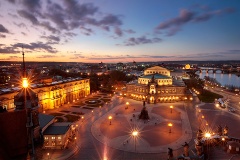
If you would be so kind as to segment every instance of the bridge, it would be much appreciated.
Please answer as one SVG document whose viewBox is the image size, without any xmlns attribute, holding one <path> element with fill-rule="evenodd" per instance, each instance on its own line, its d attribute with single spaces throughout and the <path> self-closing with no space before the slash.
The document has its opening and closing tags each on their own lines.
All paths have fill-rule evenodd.
<svg viewBox="0 0 240 160">
<path fill-rule="evenodd" d="M 219 68 L 205 67 L 199 67 L 193 70 L 196 72 L 199 71 L 199 73 L 203 73 L 201 72 L 206 71 L 206 73 L 208 73 L 212 71 L 212 73 L 217 73 L 215 72 L 220 71 L 222 73 L 227 73 L 238 72 L 240 71 L 236 68 Z"/>
</svg>

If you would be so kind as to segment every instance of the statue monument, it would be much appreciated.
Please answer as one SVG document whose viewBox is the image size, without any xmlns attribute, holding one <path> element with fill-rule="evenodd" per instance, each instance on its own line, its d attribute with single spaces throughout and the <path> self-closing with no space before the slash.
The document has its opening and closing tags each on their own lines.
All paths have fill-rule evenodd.
<svg viewBox="0 0 240 160">
<path fill-rule="evenodd" d="M 149 118 L 148 112 L 145 105 L 145 100 L 143 103 L 143 107 L 139 116 L 139 119 L 148 120 Z"/>
</svg>

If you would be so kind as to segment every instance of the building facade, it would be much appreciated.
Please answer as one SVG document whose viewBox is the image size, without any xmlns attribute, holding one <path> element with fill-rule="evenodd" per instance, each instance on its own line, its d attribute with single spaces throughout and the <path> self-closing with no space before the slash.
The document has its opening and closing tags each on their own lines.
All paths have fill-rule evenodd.
<svg viewBox="0 0 240 160">
<path fill-rule="evenodd" d="M 146 69 L 144 72 L 144 75 L 139 77 L 137 81 L 131 82 L 126 85 L 126 92 L 123 94 L 130 98 L 141 101 L 145 101 L 149 103 L 173 102 L 184 100 L 191 100 L 192 96 L 191 95 L 187 93 L 187 91 L 186 87 L 184 83 L 181 79 L 176 79 L 171 77 L 170 75 L 170 71 L 165 68 L 159 67 L 160 66 L 157 66 Z"/>
<path fill-rule="evenodd" d="M 74 78 L 76 79 L 70 79 L 54 82 L 50 84 L 46 85 L 37 85 L 31 89 L 37 94 L 39 101 L 39 111 L 42 111 L 61 107 L 64 104 L 66 104 L 74 102 L 90 94 L 90 80 L 88 79 Z M 17 91 L 13 91 L 11 92 L 5 93 L 1 93 L 0 96 L 0 102 L 2 106 L 8 110 L 11 110 L 15 108 L 14 101 L 14 96 L 19 92 Z"/>
</svg>

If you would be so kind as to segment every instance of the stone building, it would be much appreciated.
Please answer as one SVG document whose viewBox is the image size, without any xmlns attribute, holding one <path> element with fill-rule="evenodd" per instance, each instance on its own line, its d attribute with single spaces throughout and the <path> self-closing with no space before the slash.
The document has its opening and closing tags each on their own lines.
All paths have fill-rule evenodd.
<svg viewBox="0 0 240 160">
<path fill-rule="evenodd" d="M 126 94 L 126 96 L 136 100 L 145 101 L 149 103 L 174 102 L 184 100 L 190 100 L 193 98 L 192 97 L 190 93 L 189 95 L 186 87 L 184 83 L 181 79 L 173 78 L 170 75 L 170 71 L 165 68 L 157 66 L 156 66 L 149 68 L 144 71 L 144 75 L 139 77 L 137 81 L 135 81 L 131 82 L 126 85 L 126 91 L 124 95 Z"/>
<path fill-rule="evenodd" d="M 65 104 L 71 103 L 76 101 L 90 94 L 90 80 L 88 79 L 77 78 L 73 79 L 70 79 L 58 81 L 55 81 L 50 84 L 46 85 L 42 84 L 32 85 L 32 90 L 37 94 L 39 102 L 38 101 L 39 107 L 39 111 L 43 112 L 42 111 L 50 109 L 58 108 Z M 6 110 L 11 110 L 15 109 L 14 101 L 14 97 L 18 92 L 18 90 L 10 90 L 9 88 L 8 92 L 1 92 L 0 95 L 0 102 L 3 108 L 6 108 Z"/>
</svg>

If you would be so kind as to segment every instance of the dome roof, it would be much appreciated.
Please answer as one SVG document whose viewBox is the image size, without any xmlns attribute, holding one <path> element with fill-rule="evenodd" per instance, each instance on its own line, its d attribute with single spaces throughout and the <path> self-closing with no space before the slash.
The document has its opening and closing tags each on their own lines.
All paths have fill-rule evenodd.
<svg viewBox="0 0 240 160">
<path fill-rule="evenodd" d="M 156 66 L 148 68 L 145 70 L 169 70 L 167 69 L 159 66 Z"/>
<path fill-rule="evenodd" d="M 139 78 L 153 79 L 152 78 L 154 75 L 154 79 L 171 79 L 171 77 L 169 76 L 164 75 L 160 74 L 153 74 L 149 75 L 144 75 Z"/>
</svg>

